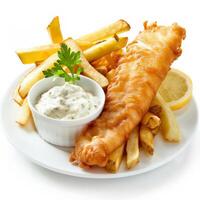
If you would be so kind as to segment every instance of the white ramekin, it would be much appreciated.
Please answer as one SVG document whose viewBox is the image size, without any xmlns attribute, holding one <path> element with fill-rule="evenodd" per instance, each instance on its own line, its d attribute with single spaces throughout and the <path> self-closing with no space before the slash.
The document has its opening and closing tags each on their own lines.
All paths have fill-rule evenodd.
<svg viewBox="0 0 200 200">
<path fill-rule="evenodd" d="M 80 76 L 80 80 L 76 83 L 80 86 L 85 90 L 92 93 L 93 95 L 97 96 L 100 102 L 99 107 L 90 114 L 84 117 L 78 119 L 68 120 L 64 120 L 54 119 L 39 113 L 36 109 L 35 106 L 41 94 L 47 91 L 51 88 L 55 86 L 59 86 L 64 84 L 64 78 L 59 78 L 52 77 L 43 79 L 38 82 L 33 86 L 29 92 L 28 97 L 28 102 L 33 118 L 36 128 L 40 136 L 45 140 L 50 143 L 55 145 L 69 147 L 74 146 L 75 138 L 81 131 L 85 126 L 87 124 L 98 117 L 102 111 L 105 101 L 105 95 L 103 90 L 98 84 L 98 83 L 84 76 Z"/>
</svg>

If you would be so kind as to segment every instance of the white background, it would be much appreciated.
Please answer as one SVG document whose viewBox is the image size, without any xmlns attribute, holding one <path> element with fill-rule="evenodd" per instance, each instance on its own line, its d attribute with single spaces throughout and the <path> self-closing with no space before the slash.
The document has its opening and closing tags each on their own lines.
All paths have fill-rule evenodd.
<svg viewBox="0 0 200 200">
<path fill-rule="evenodd" d="M 174 65 L 183 70 L 192 77 L 194 86 L 194 93 L 196 100 L 200 97 L 198 87 L 200 83 L 199 72 L 200 65 L 199 61 L 200 53 L 199 49 L 200 41 L 200 13 L 198 1 L 172 1 L 168 0 L 164 1 L 128 1 L 124 0 L 120 1 L 94 1 L 81 0 L 61 1 L 58 0 L 50 1 L 7 0 L 5 1 L 0 0 L 0 51 L 1 55 L 0 78 L 0 98 L 2 99 L 7 88 L 15 77 L 22 73 L 29 66 L 22 65 L 15 54 L 16 49 L 36 46 L 39 44 L 46 44 L 50 42 L 46 30 L 46 26 L 54 16 L 59 15 L 60 17 L 63 34 L 65 37 L 70 36 L 77 37 L 82 34 L 89 32 L 121 18 L 125 19 L 131 24 L 132 28 L 130 38 L 133 38 L 138 31 L 142 29 L 142 22 L 146 20 L 153 21 L 157 21 L 161 24 L 169 24 L 173 22 L 178 22 L 187 29 L 187 37 L 183 46 L 183 54 Z M 167 165 L 161 168 L 149 173 L 133 177 L 113 180 L 91 180 L 75 178 L 54 173 L 33 164 L 27 160 L 8 143 L 1 127 L 0 130 L 0 199 L 4 200 L 11 199 L 29 200 L 42 199 L 115 199 L 177 199 L 200 198 L 199 188 L 200 184 L 200 146 L 199 141 L 200 137 L 197 133 L 189 147 L 176 159 Z"/>
</svg>

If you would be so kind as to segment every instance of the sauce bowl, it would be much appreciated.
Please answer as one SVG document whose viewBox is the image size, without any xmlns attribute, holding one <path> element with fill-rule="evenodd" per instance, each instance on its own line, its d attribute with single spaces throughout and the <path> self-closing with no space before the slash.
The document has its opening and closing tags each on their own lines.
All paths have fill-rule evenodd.
<svg viewBox="0 0 200 200">
<path fill-rule="evenodd" d="M 99 116 L 103 109 L 105 101 L 105 94 L 103 90 L 98 83 L 91 79 L 84 76 L 80 75 L 80 79 L 77 83 L 77 85 L 81 86 L 84 90 L 91 93 L 97 97 L 99 101 L 98 107 L 92 112 L 86 116 L 81 118 L 65 120 L 51 118 L 45 115 L 38 112 L 35 106 L 41 95 L 46 92 L 50 89 L 55 86 L 60 86 L 65 83 L 64 79 L 59 77 L 53 77 L 45 78 L 37 82 L 30 90 L 27 98 L 30 109 L 31 110 L 34 122 L 39 135 L 46 141 L 52 144 L 60 146 L 68 147 L 72 147 L 75 143 L 75 139 L 78 135 L 88 123 L 94 120 Z"/>
</svg>

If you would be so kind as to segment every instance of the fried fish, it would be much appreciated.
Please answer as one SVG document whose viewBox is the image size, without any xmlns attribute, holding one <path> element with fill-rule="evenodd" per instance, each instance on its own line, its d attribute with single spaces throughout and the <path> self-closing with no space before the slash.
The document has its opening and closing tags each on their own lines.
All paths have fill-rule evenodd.
<svg viewBox="0 0 200 200">
<path fill-rule="evenodd" d="M 173 61 L 181 55 L 181 45 L 182 41 L 185 37 L 185 29 L 175 23 L 170 26 L 159 26 L 155 23 L 148 25 L 146 21 L 144 24 L 144 31 L 140 32 L 133 42 L 128 45 L 125 53 L 119 61 L 118 66 L 115 70 L 114 75 L 107 89 L 105 106 L 103 111 L 99 118 L 89 124 L 76 140 L 75 149 L 71 156 L 71 160 L 76 161 L 81 166 L 97 166 L 104 167 L 108 160 L 109 154 L 125 142 L 131 132 L 141 120 L 143 116 L 148 110 L 152 100 L 156 93 L 162 81 L 163 81 L 167 74 Z"/>
</svg>

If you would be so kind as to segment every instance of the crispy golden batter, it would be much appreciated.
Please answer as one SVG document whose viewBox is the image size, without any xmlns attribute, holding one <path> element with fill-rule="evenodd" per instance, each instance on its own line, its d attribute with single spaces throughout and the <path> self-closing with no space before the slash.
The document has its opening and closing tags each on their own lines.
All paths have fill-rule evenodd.
<svg viewBox="0 0 200 200">
<path fill-rule="evenodd" d="M 71 160 L 74 160 L 80 164 L 80 166 L 91 166 L 96 165 L 102 167 L 106 165 L 109 154 L 126 141 L 130 133 L 137 124 L 139 123 L 143 116 L 148 110 L 152 100 L 165 76 L 170 68 L 171 63 L 181 54 L 181 43 L 185 36 L 185 30 L 176 24 L 174 24 L 168 27 L 164 26 L 159 26 L 155 23 L 149 26 L 145 22 L 144 25 L 145 30 L 139 34 L 133 42 L 128 45 L 126 54 L 122 57 L 116 70 L 115 75 L 107 89 L 106 100 L 105 106 L 101 116 L 90 124 L 88 126 L 77 139 L 74 152 L 72 153 Z"/>
</svg>

